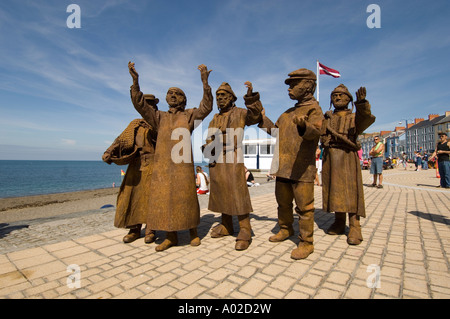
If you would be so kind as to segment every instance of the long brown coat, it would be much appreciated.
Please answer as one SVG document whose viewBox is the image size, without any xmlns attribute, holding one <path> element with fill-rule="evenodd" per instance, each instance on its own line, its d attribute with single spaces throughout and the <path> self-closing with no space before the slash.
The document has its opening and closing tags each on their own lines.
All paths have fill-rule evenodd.
<svg viewBox="0 0 450 319">
<path fill-rule="evenodd" d="M 315 99 L 299 103 L 293 107 L 288 109 L 280 116 L 275 124 L 268 118 L 264 116 L 258 127 L 267 129 L 269 134 L 277 137 L 276 145 L 271 167 L 270 174 L 280 178 L 286 179 L 297 182 L 302 182 L 313 183 L 316 174 L 315 155 L 320 135 L 323 118 L 323 113 L 321 108 Z M 302 133 L 292 119 L 296 116 L 304 116 L 308 116 L 305 129 Z M 259 96 L 255 94 L 255 99 L 259 100 Z"/>
<path fill-rule="evenodd" d="M 147 217 L 147 225 L 150 229 L 168 231 L 175 231 L 196 228 L 200 221 L 200 210 L 196 191 L 195 176 L 190 135 L 194 129 L 195 120 L 202 120 L 211 112 L 213 99 L 210 87 L 204 89 L 204 95 L 199 107 L 185 110 L 178 110 L 171 108 L 168 112 L 156 111 L 146 104 L 138 87 L 132 85 L 131 90 L 131 98 L 136 109 L 150 125 L 156 128 L 158 135 L 158 141 L 156 145 L 154 165 L 150 193 L 148 200 L 152 208 L 151 212 Z M 172 154 L 175 149 L 184 152 L 188 152 L 186 162 L 176 162 L 178 153 Z M 187 133 L 181 139 L 179 134 Z"/>
<path fill-rule="evenodd" d="M 325 122 L 323 134 L 321 138 L 324 148 L 322 171 L 322 180 L 323 210 L 329 212 L 341 212 L 356 213 L 358 216 L 365 217 L 365 206 L 360 162 L 357 152 L 360 147 L 357 142 L 357 137 L 375 121 L 375 117 L 370 113 L 370 105 L 368 101 L 364 100 L 355 103 L 356 109 L 355 114 L 348 110 L 334 112 L 330 111 L 325 114 Z"/>
<path fill-rule="evenodd" d="M 111 154 L 111 162 L 120 165 L 128 165 L 125 175 L 121 184 L 116 203 L 116 212 L 114 222 L 114 226 L 120 228 L 129 228 L 136 225 L 146 223 L 148 212 L 149 214 L 149 204 L 148 200 L 152 174 L 156 139 L 155 132 L 152 127 L 142 119 L 135 119 L 128 126 L 105 152 Z"/>
<path fill-rule="evenodd" d="M 243 134 L 237 134 L 229 139 L 233 138 L 231 145 L 227 143 L 227 129 L 235 129 L 235 132 L 243 133 L 244 127 L 258 123 L 260 120 L 261 106 L 252 106 L 247 109 L 239 108 L 234 106 L 228 111 L 215 114 L 209 125 L 209 131 L 213 131 L 216 129 L 220 132 L 222 140 L 223 151 L 216 155 L 216 162 L 210 164 L 209 168 L 210 176 L 210 193 L 208 209 L 212 211 L 230 215 L 246 215 L 253 211 L 247 184 L 245 177 L 245 171 L 241 149 L 242 144 Z M 209 136 L 206 142 L 210 142 Z"/>
</svg>

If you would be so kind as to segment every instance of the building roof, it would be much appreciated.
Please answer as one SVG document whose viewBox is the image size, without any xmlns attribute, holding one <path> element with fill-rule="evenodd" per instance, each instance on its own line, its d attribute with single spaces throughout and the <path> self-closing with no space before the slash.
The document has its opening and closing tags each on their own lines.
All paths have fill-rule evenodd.
<svg viewBox="0 0 450 319">
<path fill-rule="evenodd" d="M 450 115 L 448 116 L 447 116 L 438 121 L 439 122 L 434 123 L 434 125 L 441 124 L 445 123 L 450 122 Z"/>
<path fill-rule="evenodd" d="M 410 129 L 407 130 L 419 129 L 425 127 L 431 126 L 435 124 L 441 120 L 445 118 L 445 115 L 441 115 L 431 120 L 425 120 L 421 121 L 418 123 L 408 128 Z"/>
</svg>

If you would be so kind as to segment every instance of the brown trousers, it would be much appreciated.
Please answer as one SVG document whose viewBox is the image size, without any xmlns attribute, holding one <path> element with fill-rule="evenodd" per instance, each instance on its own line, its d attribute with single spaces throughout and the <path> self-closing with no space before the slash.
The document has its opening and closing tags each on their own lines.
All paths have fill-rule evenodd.
<svg viewBox="0 0 450 319">
<path fill-rule="evenodd" d="M 299 216 L 299 237 L 301 241 L 313 243 L 314 219 L 314 186 L 313 182 L 309 183 L 303 182 L 298 182 L 277 177 L 275 188 L 275 194 L 278 206 L 278 221 L 280 229 L 292 229 L 292 225 L 294 221 L 293 210 L 293 201 L 295 200 L 296 205 L 295 210 Z"/>
</svg>

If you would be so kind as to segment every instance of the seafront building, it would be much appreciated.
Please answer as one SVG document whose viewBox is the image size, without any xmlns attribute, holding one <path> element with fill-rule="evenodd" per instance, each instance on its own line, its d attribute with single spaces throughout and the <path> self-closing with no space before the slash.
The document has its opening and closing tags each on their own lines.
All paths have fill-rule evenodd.
<svg viewBox="0 0 450 319">
<path fill-rule="evenodd" d="M 429 114 L 427 119 L 421 118 L 415 118 L 411 124 L 406 120 L 406 126 L 395 127 L 393 131 L 384 131 L 369 133 L 363 133 L 358 138 L 363 151 L 362 158 L 366 159 L 370 158 L 369 151 L 374 145 L 374 137 L 379 136 L 385 145 L 385 158 L 400 158 L 403 153 L 406 153 L 408 160 L 412 160 L 416 151 L 429 154 L 433 153 L 438 139 L 437 133 L 444 130 L 450 137 L 450 111 L 446 111 L 444 115 L 433 114 Z M 248 139 L 243 141 L 244 162 L 247 168 L 253 170 L 269 170 L 275 150 L 276 142 L 276 138 L 263 138 L 259 139 Z"/>
</svg>

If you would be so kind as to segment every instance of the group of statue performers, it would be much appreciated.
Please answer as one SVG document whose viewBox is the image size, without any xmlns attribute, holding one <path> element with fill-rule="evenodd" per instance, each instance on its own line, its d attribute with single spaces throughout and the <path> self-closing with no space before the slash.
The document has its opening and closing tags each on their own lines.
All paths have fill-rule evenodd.
<svg viewBox="0 0 450 319">
<path fill-rule="evenodd" d="M 217 112 L 209 124 L 206 142 L 202 148 L 204 156 L 209 159 L 210 187 L 208 210 L 221 214 L 221 222 L 211 229 L 211 237 L 217 238 L 234 235 L 233 216 L 237 216 L 239 227 L 235 245 L 235 250 L 245 250 L 251 245 L 252 235 L 250 215 L 253 211 L 245 176 L 242 149 L 243 130 L 246 126 L 257 125 L 276 138 L 275 150 L 269 174 L 276 177 L 275 195 L 278 206 L 278 232 L 269 238 L 269 242 L 281 242 L 294 235 L 294 210 L 298 214 L 299 244 L 290 254 L 293 259 L 306 259 L 314 250 L 314 182 L 316 175 L 315 155 L 319 140 L 324 150 L 322 174 L 323 211 L 336 213 L 334 222 L 326 232 L 331 235 L 345 234 L 347 214 L 349 220 L 348 245 L 358 245 L 363 240 L 359 217 L 365 217 L 364 195 L 359 158 L 356 152 L 361 148 L 356 138 L 375 121 L 366 98 L 366 89 L 362 87 L 356 92 L 356 102 L 345 86 L 341 84 L 332 91 L 330 104 L 335 108 L 324 114 L 314 95 L 316 87 L 316 74 L 308 69 L 299 69 L 290 73 L 285 81 L 288 86 L 289 97 L 297 103 L 285 111 L 274 123 L 267 117 L 258 93 L 253 91 L 252 82 L 246 82 L 245 108 L 236 107 L 237 97 L 228 83 L 223 82 L 216 91 Z M 198 246 L 201 242 L 197 230 L 200 220 L 200 209 L 197 196 L 190 136 L 197 125 L 209 115 L 213 107 L 213 97 L 208 81 L 211 71 L 204 65 L 199 66 L 203 88 L 203 97 L 198 108 L 187 109 L 187 98 L 182 90 L 175 87 L 169 88 L 165 99 L 169 106 L 168 111 L 157 110 L 159 101 L 154 95 L 141 93 L 139 82 L 139 76 L 133 63 L 129 62 L 128 66 L 133 82 L 130 91 L 132 103 L 142 118 L 133 120 L 105 152 L 102 159 L 109 164 L 128 165 L 117 199 L 114 226 L 121 228 L 129 228 L 129 233 L 122 239 L 127 244 L 141 237 L 141 226 L 145 223 L 145 243 L 149 244 L 156 240 L 156 231 L 165 231 L 165 238 L 155 249 L 160 252 L 178 244 L 177 231 L 189 230 L 191 246 Z M 175 159 L 173 155 L 184 156 L 183 160 Z"/>
</svg>

